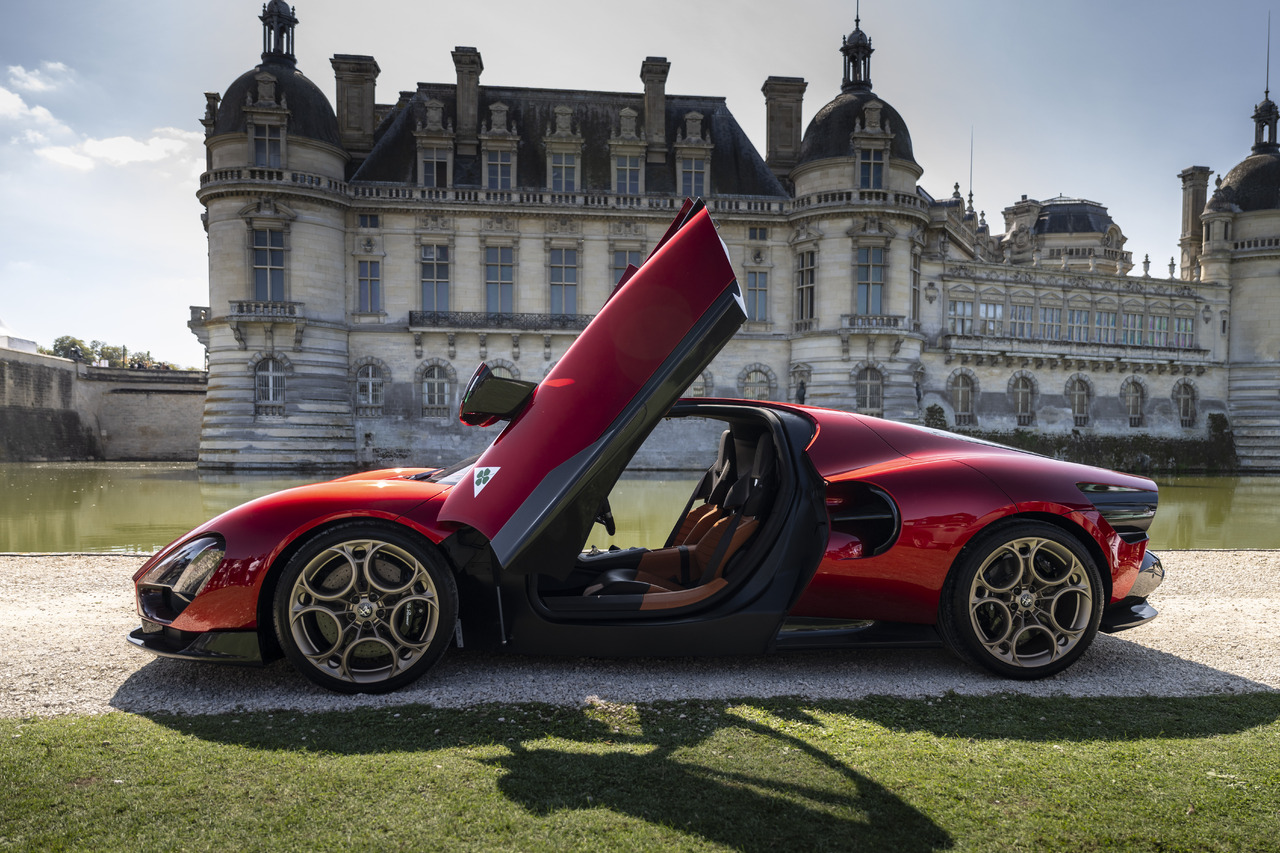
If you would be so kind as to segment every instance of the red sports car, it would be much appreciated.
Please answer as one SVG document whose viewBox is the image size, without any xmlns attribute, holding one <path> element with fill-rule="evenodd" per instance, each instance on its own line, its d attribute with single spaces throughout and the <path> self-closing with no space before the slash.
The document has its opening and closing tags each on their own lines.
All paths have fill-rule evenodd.
<svg viewBox="0 0 1280 853">
<path fill-rule="evenodd" d="M 419 678 L 453 643 L 538 654 L 641 656 L 752 654 L 783 650 L 944 643 L 964 660 L 1016 679 L 1056 674 L 1084 654 L 1097 632 L 1132 628 L 1157 616 L 1145 599 L 1164 579 L 1160 561 L 1145 549 L 1158 491 L 1150 479 L 1050 459 L 927 429 L 845 412 L 763 401 L 678 399 L 746 319 L 741 291 L 710 216 L 700 204 L 687 204 L 643 266 L 629 270 L 595 318 L 540 384 L 505 379 L 480 366 L 463 394 L 460 416 L 469 425 L 509 422 L 483 454 L 450 468 L 375 471 L 279 492 L 229 511 L 185 535 L 148 560 L 134 576 L 141 625 L 129 640 L 158 655 L 252 665 L 283 653 L 308 679 L 339 692 L 388 692 Z M 719 435 L 718 452 L 681 511 L 672 511 L 670 536 L 637 548 L 583 551 L 594 524 L 614 525 L 607 497 L 641 444 L 663 418 L 700 435 Z"/>
</svg>

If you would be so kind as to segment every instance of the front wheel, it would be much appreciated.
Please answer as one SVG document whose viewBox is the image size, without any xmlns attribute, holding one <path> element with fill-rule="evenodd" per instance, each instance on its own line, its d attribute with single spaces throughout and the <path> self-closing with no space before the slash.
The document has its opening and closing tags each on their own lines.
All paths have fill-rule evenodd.
<svg viewBox="0 0 1280 853">
<path fill-rule="evenodd" d="M 393 691 L 419 678 L 442 656 L 452 636 L 457 616 L 457 588 L 448 566 L 427 545 L 406 533 L 370 523 L 346 523 L 310 540 L 289 560 L 277 586 L 274 601 L 275 631 L 286 656 L 303 675 L 327 689 L 347 693 L 381 693 Z"/>
<path fill-rule="evenodd" d="M 939 628 L 945 642 L 959 657 L 1006 677 L 1029 679 L 1045 677 L 1065 669 L 1083 654 L 1097 634 L 1102 612 L 1103 584 L 1096 563 L 1084 547 L 1061 529 L 1043 522 L 1027 521 L 1001 525 L 969 545 L 945 582 L 939 607 Z"/>
</svg>

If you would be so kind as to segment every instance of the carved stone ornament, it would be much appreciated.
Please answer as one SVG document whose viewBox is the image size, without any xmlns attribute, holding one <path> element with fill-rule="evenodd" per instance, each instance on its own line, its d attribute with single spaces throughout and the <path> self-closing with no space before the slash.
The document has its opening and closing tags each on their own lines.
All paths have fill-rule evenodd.
<svg viewBox="0 0 1280 853">
<path fill-rule="evenodd" d="M 485 219 L 481 230 L 492 232 L 516 232 L 518 229 L 515 217 L 494 217 L 489 219 Z"/>
<path fill-rule="evenodd" d="M 263 72 L 255 76 L 257 84 L 257 104 L 260 106 L 275 106 L 276 77 L 268 72 Z"/>
<path fill-rule="evenodd" d="M 451 218 L 446 216 L 432 215 L 422 215 L 419 221 L 419 227 L 424 230 L 433 231 L 453 231 L 453 223 Z"/>
<path fill-rule="evenodd" d="M 811 240 L 816 240 L 820 239 L 824 236 L 824 232 L 815 225 L 807 222 L 802 222 L 796 229 L 789 240 L 789 244 L 795 244 Z"/>
<path fill-rule="evenodd" d="M 558 219 L 549 220 L 546 224 L 546 233 L 551 234 L 579 234 L 581 231 L 581 225 L 579 221 L 566 217 L 562 217 Z"/>
</svg>

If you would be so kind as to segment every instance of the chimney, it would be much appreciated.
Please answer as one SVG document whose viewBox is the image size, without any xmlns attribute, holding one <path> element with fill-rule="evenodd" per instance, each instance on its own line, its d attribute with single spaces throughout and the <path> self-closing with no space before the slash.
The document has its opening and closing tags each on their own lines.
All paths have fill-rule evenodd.
<svg viewBox="0 0 1280 853">
<path fill-rule="evenodd" d="M 643 61 L 640 76 L 644 83 L 645 131 L 647 142 L 647 150 L 646 163 L 666 163 L 667 157 L 665 112 L 666 106 L 665 86 L 671 64 L 663 57 L 651 57 Z"/>
<path fill-rule="evenodd" d="M 766 148 L 766 163 L 778 178 L 785 180 L 791 171 L 798 163 L 802 139 L 801 125 L 803 96 L 808 85 L 803 78 L 770 76 L 761 88 L 766 100 L 767 125 Z"/>
<path fill-rule="evenodd" d="M 336 110 L 340 137 L 343 147 L 355 157 L 362 157 L 370 152 L 373 146 L 375 103 L 375 85 L 380 68 L 372 56 L 336 54 L 330 60 L 335 74 L 336 88 Z"/>
<path fill-rule="evenodd" d="M 457 154 L 461 156 L 475 156 L 478 152 L 479 86 L 479 79 L 484 67 L 480 54 L 475 47 L 456 46 L 452 54 L 457 74 L 456 99 L 456 136 Z"/>
<path fill-rule="evenodd" d="M 1180 173 L 1178 177 L 1182 180 L 1182 231 L 1179 242 L 1182 261 L 1181 267 L 1183 279 L 1190 279 L 1203 249 L 1203 228 L 1201 219 L 1207 200 L 1207 183 L 1212 170 L 1208 167 L 1192 166 Z"/>
</svg>

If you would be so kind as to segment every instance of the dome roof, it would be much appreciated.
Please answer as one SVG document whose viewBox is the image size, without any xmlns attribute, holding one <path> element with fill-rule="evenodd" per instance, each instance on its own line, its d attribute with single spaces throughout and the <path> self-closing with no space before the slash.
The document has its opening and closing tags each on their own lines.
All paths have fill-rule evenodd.
<svg viewBox="0 0 1280 853">
<path fill-rule="evenodd" d="M 246 132 L 247 123 L 244 111 L 247 96 L 257 98 L 258 84 L 255 76 L 266 71 L 276 78 L 275 98 L 277 103 L 284 103 L 291 114 L 288 129 L 290 135 L 314 139 L 340 147 L 341 143 L 336 114 L 323 92 L 289 62 L 267 54 L 262 63 L 242 75 L 227 88 L 218 108 L 214 130 L 215 134 Z"/>
<path fill-rule="evenodd" d="M 1033 228 L 1035 234 L 1081 233 L 1105 234 L 1114 224 L 1105 207 L 1098 203 L 1081 199 L 1060 198 L 1045 200 Z"/>
<path fill-rule="evenodd" d="M 1237 165 L 1226 174 L 1210 201 L 1210 207 L 1217 209 L 1248 211 L 1280 209 L 1280 153 L 1255 153 Z"/>
<path fill-rule="evenodd" d="M 915 163 L 910 135 L 905 122 L 894 108 L 868 90 L 842 93 L 818 111 L 809 124 L 803 136 L 799 164 L 822 159 L 851 156 L 850 135 L 865 123 L 864 114 L 867 104 L 875 100 L 881 104 L 881 125 L 894 135 L 890 150 L 891 157 Z"/>
</svg>

